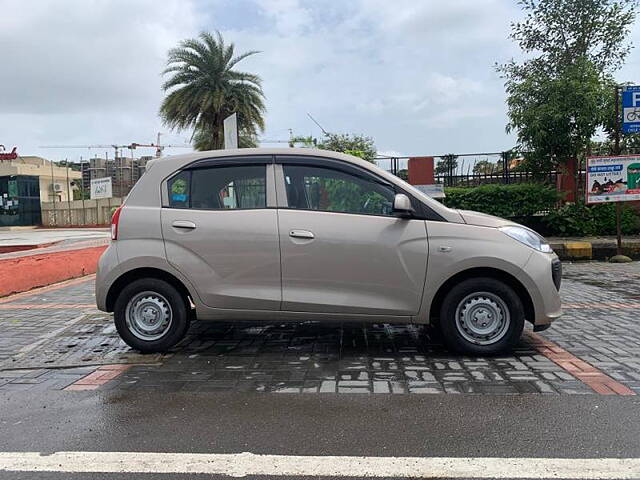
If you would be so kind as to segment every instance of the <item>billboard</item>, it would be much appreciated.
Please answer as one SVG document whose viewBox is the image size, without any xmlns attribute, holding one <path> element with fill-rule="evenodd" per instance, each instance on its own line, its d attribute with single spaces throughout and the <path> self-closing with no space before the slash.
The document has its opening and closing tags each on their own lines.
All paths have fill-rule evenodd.
<svg viewBox="0 0 640 480">
<path fill-rule="evenodd" d="M 112 198 L 112 181 L 111 177 L 104 177 L 102 178 L 91 179 L 90 188 L 90 198 L 93 199 Z"/>
<path fill-rule="evenodd" d="M 444 185 L 442 184 L 427 184 L 423 185 L 415 185 L 413 186 L 423 193 L 432 198 L 445 198 Z"/>
<path fill-rule="evenodd" d="M 640 200 L 640 155 L 629 156 L 588 157 L 587 162 L 586 181 L 587 203 L 598 203 Z"/>
</svg>

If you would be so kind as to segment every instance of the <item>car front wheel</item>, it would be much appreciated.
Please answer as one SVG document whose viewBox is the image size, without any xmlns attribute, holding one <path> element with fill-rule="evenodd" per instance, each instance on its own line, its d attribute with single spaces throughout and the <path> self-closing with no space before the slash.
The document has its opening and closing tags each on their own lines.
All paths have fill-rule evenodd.
<svg viewBox="0 0 640 480">
<path fill-rule="evenodd" d="M 453 287 L 443 300 L 440 313 L 440 325 L 444 342 L 449 349 L 457 352 L 475 355 L 495 354 L 512 349 L 521 337 L 524 326 L 524 310 L 521 300 L 511 287 L 495 278 L 473 278 L 465 280 Z"/>
<path fill-rule="evenodd" d="M 135 281 L 126 286 L 120 293 L 116 301 L 114 311 L 114 319 L 117 330 L 124 342 L 131 347 L 144 353 L 163 352 L 167 350 L 184 338 L 189 326 L 189 315 L 185 301 L 176 288 L 163 280 L 151 278 L 143 278 Z"/>
</svg>

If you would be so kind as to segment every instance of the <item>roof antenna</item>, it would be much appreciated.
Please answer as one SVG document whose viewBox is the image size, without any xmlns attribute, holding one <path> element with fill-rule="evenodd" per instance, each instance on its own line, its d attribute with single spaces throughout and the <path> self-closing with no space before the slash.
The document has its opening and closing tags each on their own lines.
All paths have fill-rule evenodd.
<svg viewBox="0 0 640 480">
<path fill-rule="evenodd" d="M 307 113 L 308 117 L 320 128 L 324 135 L 329 135 L 329 133 L 314 119 L 310 113 Z"/>
</svg>

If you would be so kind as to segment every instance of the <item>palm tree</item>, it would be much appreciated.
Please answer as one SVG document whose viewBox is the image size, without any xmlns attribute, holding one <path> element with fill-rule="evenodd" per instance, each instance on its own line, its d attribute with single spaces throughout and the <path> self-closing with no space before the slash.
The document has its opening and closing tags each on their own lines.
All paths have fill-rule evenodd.
<svg viewBox="0 0 640 480">
<path fill-rule="evenodd" d="M 170 50 L 164 75 L 171 74 L 170 78 L 163 84 L 163 90 L 167 93 L 160 108 L 160 116 L 164 124 L 171 129 L 194 129 L 193 140 L 197 150 L 224 148 L 223 119 L 235 112 L 238 114 L 238 126 L 240 134 L 240 146 L 255 146 L 257 133 L 264 131 L 264 96 L 261 85 L 261 78 L 257 75 L 233 69 L 242 60 L 258 52 L 252 51 L 234 56 L 234 44 L 226 45 L 220 33 L 216 32 L 216 37 L 204 31 L 197 39 L 188 39 L 181 42 L 178 47 Z"/>
</svg>

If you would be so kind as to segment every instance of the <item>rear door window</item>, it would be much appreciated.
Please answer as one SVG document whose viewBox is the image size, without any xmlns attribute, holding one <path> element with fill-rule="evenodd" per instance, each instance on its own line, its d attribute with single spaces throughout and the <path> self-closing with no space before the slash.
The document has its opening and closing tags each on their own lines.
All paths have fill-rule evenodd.
<svg viewBox="0 0 640 480">
<path fill-rule="evenodd" d="M 210 210 L 247 209 L 266 208 L 266 165 L 228 165 L 226 166 L 216 166 L 199 168 L 182 172 L 174 177 L 168 182 L 169 196 L 169 206 L 175 208 L 186 208 Z"/>
<path fill-rule="evenodd" d="M 170 179 L 168 183 L 169 199 L 169 206 L 173 208 L 189 208 L 190 198 L 190 185 L 191 171 L 183 171 Z"/>
</svg>

